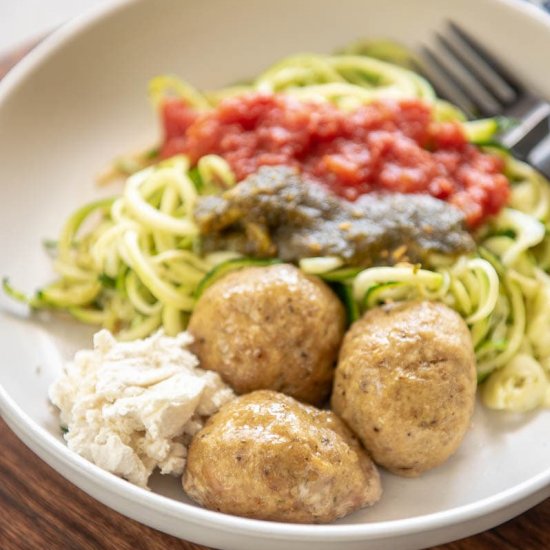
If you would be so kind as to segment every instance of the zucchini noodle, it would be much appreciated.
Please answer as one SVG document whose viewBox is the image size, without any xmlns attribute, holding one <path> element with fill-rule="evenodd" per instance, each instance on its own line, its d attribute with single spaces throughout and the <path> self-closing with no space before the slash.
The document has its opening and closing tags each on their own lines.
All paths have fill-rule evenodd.
<svg viewBox="0 0 550 550">
<path fill-rule="evenodd" d="M 422 77 L 408 69 L 370 57 L 358 55 L 331 55 L 302 54 L 286 58 L 272 66 L 250 83 L 202 93 L 190 85 L 173 77 L 161 76 L 154 78 L 150 86 L 150 94 L 153 104 L 160 105 L 163 98 L 173 97 L 179 90 L 179 97 L 200 110 L 207 106 L 214 107 L 225 98 L 253 91 L 285 93 L 307 101 L 329 101 L 346 111 L 354 110 L 361 105 L 383 98 L 417 98 L 436 104 L 435 115 L 442 119 L 450 119 L 462 118 L 460 111 L 446 102 L 438 99 L 429 83 Z"/>
<path fill-rule="evenodd" d="M 455 309 L 465 320 L 472 334 L 483 401 L 491 408 L 524 411 L 550 404 L 550 184 L 530 166 L 515 159 L 494 143 L 494 136 L 506 122 L 498 118 L 467 122 L 458 108 L 437 98 L 428 82 L 412 71 L 415 59 L 407 51 L 389 43 L 355 44 L 340 55 L 295 55 L 278 62 L 250 82 L 204 93 L 173 76 L 159 76 L 150 82 L 149 93 L 153 106 L 159 109 L 167 98 L 180 98 L 198 112 L 206 112 L 228 97 L 253 91 L 275 92 L 314 102 L 331 102 L 346 112 L 380 98 L 418 98 L 432 104 L 436 120 L 460 122 L 470 141 L 504 157 L 512 190 L 508 206 L 476 235 L 476 253 L 451 260 L 433 255 L 425 265 L 376 266 L 363 270 L 347 265 L 338 257 L 303 258 L 299 263 L 303 271 L 318 275 L 342 291 L 351 321 L 362 311 L 388 302 L 415 299 L 438 300 Z M 158 148 L 119 159 L 101 179 L 119 175 L 129 176 L 121 196 L 92 202 L 76 211 L 65 223 L 57 243 L 53 266 L 59 279 L 28 298 L 4 281 L 4 289 L 9 295 L 34 307 L 65 310 L 81 322 L 104 326 L 125 340 L 144 337 L 161 327 L 171 336 L 184 329 L 200 292 L 229 270 L 247 265 L 250 260 L 224 250 L 200 256 L 200 238 L 192 215 L 199 195 L 215 194 L 236 184 L 235 176 L 225 159 L 215 155 L 202 156 L 194 167 L 183 155 L 159 163 Z"/>
<path fill-rule="evenodd" d="M 93 202 L 79 209 L 67 220 L 58 240 L 56 257 L 53 265 L 60 279 L 37 292 L 36 296 L 27 299 L 20 294 L 16 295 L 5 282 L 5 287 L 14 297 L 26 300 L 33 308 L 52 308 L 66 310 L 81 322 L 101 325 L 116 333 L 119 339 L 126 340 L 144 337 L 162 326 L 167 334 L 174 335 L 185 328 L 187 319 L 195 304 L 195 291 L 199 283 L 211 269 L 236 255 L 225 251 L 217 252 L 201 257 L 194 250 L 198 233 L 193 218 L 193 210 L 198 194 L 196 186 L 190 178 L 188 160 L 183 156 L 177 156 L 136 173 L 129 178 L 120 197 Z M 227 163 L 218 156 L 202 157 L 199 171 L 202 187 L 212 189 L 219 185 L 230 186 L 235 180 Z"/>
<path fill-rule="evenodd" d="M 304 258 L 300 260 L 299 265 L 302 270 L 303 271 L 310 274 L 317 274 L 324 273 L 328 271 L 332 271 L 342 266 L 344 262 L 340 257 L 326 257 L 318 257 Z"/>
</svg>

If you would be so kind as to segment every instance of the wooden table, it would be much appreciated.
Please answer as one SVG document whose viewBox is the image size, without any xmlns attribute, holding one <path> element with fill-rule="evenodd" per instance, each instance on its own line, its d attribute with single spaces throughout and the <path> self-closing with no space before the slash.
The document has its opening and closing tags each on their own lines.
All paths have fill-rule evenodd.
<svg viewBox="0 0 550 550">
<path fill-rule="evenodd" d="M 0 420 L 0 550 L 92 550 L 96 549 L 139 550 L 206 550 L 205 548 L 164 534 L 125 517 L 103 505 L 77 488 L 48 466 L 15 437 L 4 421 Z M 546 501 L 515 519 L 484 533 L 434 548 L 433 550 L 550 550 L 550 498 Z M 31 48 L 27 47 L 15 52 L 8 57 L 0 60 L 0 78 Z"/>
</svg>

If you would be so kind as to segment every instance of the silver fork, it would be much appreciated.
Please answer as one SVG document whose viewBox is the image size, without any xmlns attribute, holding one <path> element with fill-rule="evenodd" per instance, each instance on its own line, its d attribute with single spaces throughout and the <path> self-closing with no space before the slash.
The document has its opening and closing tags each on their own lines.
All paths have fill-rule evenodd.
<svg viewBox="0 0 550 550">
<path fill-rule="evenodd" d="M 451 22 L 444 33 L 436 33 L 435 46 L 422 46 L 420 53 L 420 69 L 432 84 L 439 96 L 452 102 L 462 109 L 469 118 L 489 117 L 501 115 L 515 119 L 518 123 L 500 134 L 499 141 L 515 155 L 529 163 L 550 179 L 550 103 L 526 88 L 517 79 L 482 46 L 462 29 Z"/>
</svg>

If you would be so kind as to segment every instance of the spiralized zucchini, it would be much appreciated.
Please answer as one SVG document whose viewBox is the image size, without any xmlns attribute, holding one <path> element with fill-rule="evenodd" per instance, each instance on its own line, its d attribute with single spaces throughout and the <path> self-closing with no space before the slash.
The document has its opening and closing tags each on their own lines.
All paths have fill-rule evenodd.
<svg viewBox="0 0 550 550">
<path fill-rule="evenodd" d="M 363 270 L 345 265 L 338 257 L 303 258 L 299 267 L 336 285 L 347 306 L 350 322 L 365 310 L 387 302 L 420 298 L 443 301 L 462 315 L 470 329 L 477 359 L 478 380 L 484 383 L 481 396 L 489 408 L 525 411 L 550 403 L 550 184 L 540 174 L 494 145 L 494 137 L 505 121 L 497 118 L 468 122 L 456 107 L 437 98 L 428 82 L 410 70 L 416 63 L 412 55 L 390 44 L 356 44 L 336 56 L 306 54 L 289 57 L 272 66 L 251 82 L 204 93 L 170 75 L 152 79 L 149 90 L 152 103 L 158 108 L 167 97 L 181 98 L 199 112 L 207 111 L 225 98 L 250 91 L 278 92 L 311 101 L 329 101 L 346 111 L 380 98 L 419 98 L 432 104 L 436 120 L 461 122 L 470 141 L 504 156 L 512 190 L 508 207 L 477 235 L 478 248 L 475 254 L 455 260 L 434 256 L 423 267 L 404 264 L 389 267 L 379 266 Z M 103 177 L 108 180 L 114 175 L 130 176 L 120 197 L 93 202 L 79 209 L 68 219 L 57 242 L 54 268 L 59 278 L 29 299 L 4 281 L 4 289 L 15 298 L 26 302 L 33 307 L 66 310 L 82 322 L 104 326 L 126 340 L 145 336 L 162 326 L 168 334 L 175 334 L 184 328 L 200 291 L 228 269 L 248 263 L 238 261 L 220 266 L 237 255 L 224 250 L 204 256 L 197 254 L 199 239 L 192 214 L 198 195 L 216 193 L 235 184 L 235 177 L 225 160 L 212 154 L 203 157 L 192 168 L 182 155 L 157 164 L 159 150 L 153 150 L 121 158 Z"/>
<path fill-rule="evenodd" d="M 355 109 L 361 105 L 382 98 L 417 98 L 436 104 L 435 114 L 441 119 L 462 118 L 460 111 L 446 102 L 438 99 L 429 83 L 425 79 L 408 69 L 375 58 L 358 55 L 326 55 L 302 54 L 286 58 L 269 68 L 250 83 L 201 93 L 190 85 L 173 77 L 159 76 L 151 81 L 150 92 L 153 103 L 159 105 L 165 97 L 173 97 L 176 91 L 190 105 L 200 109 L 205 108 L 205 102 L 212 108 L 225 98 L 251 91 L 285 93 L 307 101 L 329 101 L 346 111 Z"/>
<path fill-rule="evenodd" d="M 66 310 L 82 322 L 102 326 L 116 333 L 119 339 L 128 340 L 144 337 L 162 326 L 167 334 L 174 335 L 184 329 L 195 302 L 195 291 L 199 283 L 212 268 L 237 255 L 231 252 L 221 251 L 202 257 L 195 253 L 197 229 L 193 219 L 193 210 L 198 194 L 196 185 L 189 176 L 189 164 L 186 157 L 178 156 L 136 173 L 129 178 L 120 197 L 94 202 L 79 209 L 67 220 L 60 234 L 54 266 L 59 278 L 26 301 L 34 308 L 49 308 Z M 197 175 L 203 189 L 212 189 L 220 183 L 230 186 L 235 179 L 223 158 L 212 156 L 202 158 Z M 17 299 L 26 299 L 4 282 L 5 289 Z"/>
</svg>

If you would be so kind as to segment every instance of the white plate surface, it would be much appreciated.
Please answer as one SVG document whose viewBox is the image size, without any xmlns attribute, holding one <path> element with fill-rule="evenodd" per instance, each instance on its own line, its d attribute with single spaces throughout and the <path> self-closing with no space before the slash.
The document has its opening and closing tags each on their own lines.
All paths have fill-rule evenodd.
<svg viewBox="0 0 550 550">
<path fill-rule="evenodd" d="M 518 76 L 550 97 L 548 54 L 550 50 L 550 17 L 520 2 L 491 0 L 461 0 L 441 2 L 436 0 L 280 0 L 274 1 L 232 0 L 144 0 L 119 3 L 74 22 L 59 31 L 24 60 L 0 85 L 0 271 L 23 289 L 31 290 L 52 277 L 51 266 L 41 247 L 41 239 L 56 236 L 67 213 L 99 193 L 93 177 L 115 154 L 153 143 L 158 134 L 155 118 L 146 99 L 147 80 L 158 73 L 173 72 L 202 87 L 215 87 L 254 74 L 283 55 L 301 51 L 329 52 L 361 37 L 391 37 L 413 47 L 423 41 L 449 17 L 465 26 L 518 71 Z M 201 509 L 184 497 L 177 480 L 154 478 L 154 492 L 146 492 L 96 468 L 67 450 L 60 435 L 56 416 L 47 400 L 47 386 L 60 374 L 63 362 L 78 348 L 89 346 L 91 331 L 70 321 L 25 318 L 25 310 L 0 296 L 0 409 L 4 418 L 27 445 L 71 481 L 110 507 L 162 531 L 210 546 L 231 549 L 300 549 L 419 548 L 451 540 L 492 527 L 550 496 L 550 414 L 548 410 L 522 416 L 490 412 L 478 405 L 473 425 L 458 453 L 447 464 L 415 480 L 383 475 L 384 497 L 374 508 L 356 513 L 330 526 L 307 526 L 269 523 L 228 516 Z"/>
</svg>

